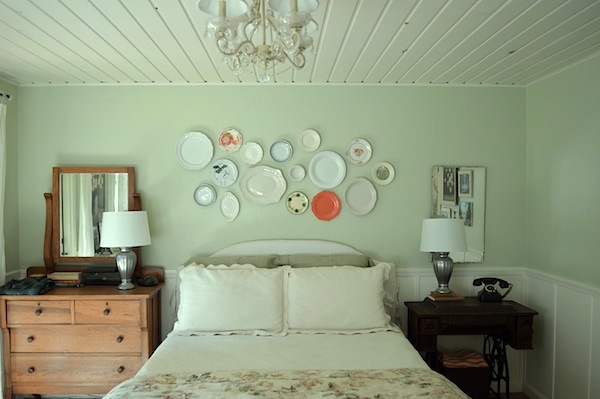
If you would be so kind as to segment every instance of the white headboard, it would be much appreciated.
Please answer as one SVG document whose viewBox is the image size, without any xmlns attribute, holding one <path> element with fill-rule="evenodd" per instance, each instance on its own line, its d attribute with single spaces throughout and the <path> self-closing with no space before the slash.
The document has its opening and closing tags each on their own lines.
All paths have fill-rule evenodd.
<svg viewBox="0 0 600 399">
<path fill-rule="evenodd" d="M 343 254 L 361 255 L 361 252 L 345 244 L 330 241 L 320 240 L 295 240 L 275 239 L 273 240 L 260 240 L 243 242 L 231 245 L 216 252 L 210 256 L 235 256 L 264 255 L 277 254 L 281 255 L 292 254 L 336 255 Z"/>
</svg>

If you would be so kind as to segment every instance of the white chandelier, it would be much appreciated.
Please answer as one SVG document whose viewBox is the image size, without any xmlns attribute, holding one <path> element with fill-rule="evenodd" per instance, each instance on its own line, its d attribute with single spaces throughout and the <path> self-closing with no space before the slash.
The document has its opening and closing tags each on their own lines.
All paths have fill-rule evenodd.
<svg viewBox="0 0 600 399">
<path fill-rule="evenodd" d="M 254 0 L 250 7 L 245 0 L 200 0 L 198 6 L 200 10 L 212 16 L 207 22 L 207 35 L 215 39 L 218 50 L 222 53 L 227 64 L 234 73 L 239 75 L 254 65 L 261 70 L 261 81 L 268 81 L 270 73 L 276 74 L 275 65 L 280 64 L 284 65 L 289 62 L 290 66 L 299 69 L 304 67 L 306 60 L 304 52 L 313 46 L 312 33 L 317 30 L 317 25 L 310 14 L 318 8 L 318 0 L 268 0 L 268 8 L 266 0 Z"/>
</svg>

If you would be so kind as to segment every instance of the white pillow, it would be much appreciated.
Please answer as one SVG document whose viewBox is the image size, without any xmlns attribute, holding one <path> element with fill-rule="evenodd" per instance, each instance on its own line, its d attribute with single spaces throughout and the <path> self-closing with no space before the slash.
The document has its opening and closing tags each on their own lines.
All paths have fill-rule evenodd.
<svg viewBox="0 0 600 399">
<path fill-rule="evenodd" d="M 180 300 L 174 332 L 179 335 L 224 334 L 285 335 L 283 308 L 284 299 L 284 281 L 287 277 L 286 268 L 266 269 L 249 266 L 221 268 L 209 268 L 197 265 L 189 265 L 180 272 Z"/>
<path fill-rule="evenodd" d="M 365 268 L 349 266 L 318 267 L 297 269 L 291 268 L 289 272 L 287 296 L 287 319 L 290 332 L 325 332 L 330 331 L 350 333 L 367 332 L 391 329 L 390 316 L 385 312 L 384 303 L 384 283 L 389 275 L 390 265 L 386 263 L 381 263 L 375 266 Z"/>
</svg>

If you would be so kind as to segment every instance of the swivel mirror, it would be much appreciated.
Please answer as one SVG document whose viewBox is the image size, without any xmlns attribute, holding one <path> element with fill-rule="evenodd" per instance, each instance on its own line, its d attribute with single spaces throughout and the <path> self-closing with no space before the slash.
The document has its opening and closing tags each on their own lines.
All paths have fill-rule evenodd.
<svg viewBox="0 0 600 399">
<path fill-rule="evenodd" d="M 44 248 L 44 257 L 47 273 L 57 270 L 70 270 L 92 265 L 115 265 L 114 254 L 111 249 L 100 247 L 100 229 L 103 211 L 120 211 L 137 210 L 141 209 L 139 194 L 135 193 L 135 175 L 133 167 L 53 167 L 53 185 L 52 194 L 46 193 L 46 230 Z M 140 261 L 136 269 L 140 267 Z"/>
</svg>

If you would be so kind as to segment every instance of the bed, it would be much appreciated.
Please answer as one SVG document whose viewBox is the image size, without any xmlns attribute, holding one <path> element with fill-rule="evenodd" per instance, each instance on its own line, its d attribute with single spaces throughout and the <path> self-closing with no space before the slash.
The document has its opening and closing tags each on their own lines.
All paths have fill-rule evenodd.
<svg viewBox="0 0 600 399">
<path fill-rule="evenodd" d="M 438 398 L 459 399 L 468 397 L 446 378 L 430 369 L 393 321 L 398 310 L 395 268 L 393 264 L 375 260 L 344 244 L 314 240 L 262 240 L 232 245 L 208 257 L 193 257 L 178 270 L 178 290 L 177 319 L 173 330 L 136 375 L 112 389 L 104 399 L 195 398 Z"/>
</svg>

